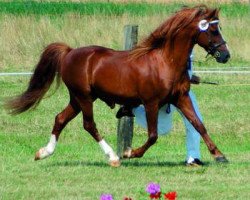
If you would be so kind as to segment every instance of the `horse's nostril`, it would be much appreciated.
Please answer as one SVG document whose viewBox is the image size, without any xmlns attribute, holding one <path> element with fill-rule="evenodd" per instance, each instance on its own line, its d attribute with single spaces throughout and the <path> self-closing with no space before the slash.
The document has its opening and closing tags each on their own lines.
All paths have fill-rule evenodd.
<svg viewBox="0 0 250 200">
<path fill-rule="evenodd" d="M 230 57 L 230 54 L 228 53 L 226 56 L 227 61 Z"/>
<path fill-rule="evenodd" d="M 214 57 L 216 58 L 217 62 L 224 63 L 226 63 L 230 58 L 230 53 L 226 51 L 221 52 L 217 51 L 218 52 L 220 56 L 215 57 L 217 56 L 215 54 Z"/>
<path fill-rule="evenodd" d="M 229 53 L 225 53 L 227 54 L 224 54 L 222 61 L 222 63 L 226 63 L 229 59 L 230 58 L 230 54 Z"/>
</svg>

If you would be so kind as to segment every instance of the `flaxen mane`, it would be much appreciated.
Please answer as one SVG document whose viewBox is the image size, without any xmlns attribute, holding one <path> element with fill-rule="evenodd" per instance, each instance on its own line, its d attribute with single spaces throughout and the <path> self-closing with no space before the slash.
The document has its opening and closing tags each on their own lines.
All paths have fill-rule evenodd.
<svg viewBox="0 0 250 200">
<path fill-rule="evenodd" d="M 170 42 L 170 47 L 172 47 L 174 39 L 179 32 L 186 27 L 195 19 L 204 15 L 208 16 L 213 13 L 217 13 L 213 11 L 217 9 L 210 9 L 206 6 L 205 5 L 201 5 L 192 8 L 188 8 L 186 7 L 177 12 L 167 20 L 164 22 L 153 32 L 133 49 L 130 54 L 132 59 L 137 58 L 148 53 L 149 52 L 154 49 L 160 49 L 164 47 L 166 43 L 166 42 Z"/>
</svg>

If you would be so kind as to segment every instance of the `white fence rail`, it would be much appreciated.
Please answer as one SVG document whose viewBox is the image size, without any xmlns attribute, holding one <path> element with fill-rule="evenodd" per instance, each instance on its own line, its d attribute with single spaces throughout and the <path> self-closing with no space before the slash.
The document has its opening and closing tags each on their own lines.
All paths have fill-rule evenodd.
<svg viewBox="0 0 250 200">
<path fill-rule="evenodd" d="M 31 75 L 34 73 L 30 72 L 11 72 L 9 73 L 0 73 L 0 76 L 20 76 Z"/>
<path fill-rule="evenodd" d="M 197 71 L 195 69 L 194 73 L 199 73 L 197 74 L 201 73 L 205 74 L 203 73 L 210 74 L 250 74 L 250 71 L 225 71 L 211 70 Z"/>
<path fill-rule="evenodd" d="M 199 69 L 194 70 L 194 73 L 203 74 L 247 74 L 245 75 L 250 74 L 250 67 L 229 67 L 219 68 L 199 67 Z M 32 72 L 2 72 L 1 74 L 0 72 L 0 76 L 24 76 L 31 75 L 34 73 Z"/>
<path fill-rule="evenodd" d="M 241 74 L 246 75 L 250 74 L 250 71 L 226 71 L 210 70 L 196 70 L 192 72 L 195 72 L 193 73 L 202 74 L 230 74 L 228 75 L 233 74 Z M 33 74 L 32 72 L 11 72 L 7 73 L 0 73 L 0 76 L 29 76 Z"/>
</svg>

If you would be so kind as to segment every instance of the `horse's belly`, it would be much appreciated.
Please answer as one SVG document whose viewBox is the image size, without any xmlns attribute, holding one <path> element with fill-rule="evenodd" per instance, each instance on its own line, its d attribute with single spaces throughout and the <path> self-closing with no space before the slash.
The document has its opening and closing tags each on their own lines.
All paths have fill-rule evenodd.
<svg viewBox="0 0 250 200">
<path fill-rule="evenodd" d="M 108 105 L 113 104 L 119 104 L 123 105 L 128 104 L 140 104 L 140 100 L 134 92 L 128 92 L 120 90 L 117 88 L 100 88 L 96 88 L 92 90 L 94 96 L 102 100 L 108 104 Z"/>
</svg>

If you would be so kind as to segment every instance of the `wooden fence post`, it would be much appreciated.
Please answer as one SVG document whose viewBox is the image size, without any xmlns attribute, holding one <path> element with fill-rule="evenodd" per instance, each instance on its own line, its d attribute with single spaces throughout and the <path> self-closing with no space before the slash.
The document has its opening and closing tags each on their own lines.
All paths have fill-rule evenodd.
<svg viewBox="0 0 250 200">
<path fill-rule="evenodd" d="M 129 117 L 125 116 L 118 120 L 117 139 L 117 153 L 120 158 L 122 158 L 123 154 L 123 152 L 130 148 L 131 148 L 132 144 L 133 132 L 133 126 L 134 122 L 133 117 Z M 126 25 L 124 28 L 124 50 L 129 50 L 133 48 L 137 43 L 138 30 L 138 26 L 136 25 Z"/>
</svg>

